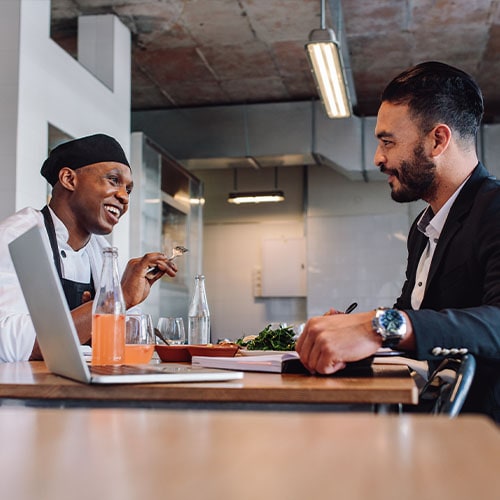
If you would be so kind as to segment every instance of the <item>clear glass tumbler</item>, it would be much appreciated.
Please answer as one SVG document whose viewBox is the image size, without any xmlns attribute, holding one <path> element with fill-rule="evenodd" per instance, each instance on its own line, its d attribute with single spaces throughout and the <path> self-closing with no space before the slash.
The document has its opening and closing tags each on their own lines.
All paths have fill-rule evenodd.
<svg viewBox="0 0 500 500">
<path fill-rule="evenodd" d="M 168 344 L 173 345 L 179 345 L 184 344 L 186 339 L 183 318 L 181 317 L 160 317 L 158 323 L 157 327 L 159 331 L 160 335 Z"/>
</svg>

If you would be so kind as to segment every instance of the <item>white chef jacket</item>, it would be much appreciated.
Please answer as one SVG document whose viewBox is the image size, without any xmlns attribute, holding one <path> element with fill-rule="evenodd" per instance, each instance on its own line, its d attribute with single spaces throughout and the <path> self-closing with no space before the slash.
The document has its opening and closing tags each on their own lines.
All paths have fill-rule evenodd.
<svg viewBox="0 0 500 500">
<path fill-rule="evenodd" d="M 33 349 L 35 338 L 35 333 L 19 283 L 9 254 L 8 243 L 36 224 L 43 228 L 47 249 L 52 259 L 52 252 L 44 223 L 43 216 L 39 210 L 28 207 L 21 210 L 0 222 L 0 362 L 10 362 L 28 360 Z M 63 223 L 50 210 L 54 223 L 59 250 L 63 277 L 74 281 L 89 282 L 91 272 L 96 290 L 102 267 L 102 249 L 110 245 L 104 236 L 92 235 L 86 246 L 82 249 L 76 252 L 67 244 L 68 236 L 67 230 Z"/>
</svg>

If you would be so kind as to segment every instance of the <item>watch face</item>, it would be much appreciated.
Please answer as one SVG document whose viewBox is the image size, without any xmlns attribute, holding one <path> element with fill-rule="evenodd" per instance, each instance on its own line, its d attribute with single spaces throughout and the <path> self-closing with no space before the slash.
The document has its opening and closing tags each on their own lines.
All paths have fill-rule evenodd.
<svg viewBox="0 0 500 500">
<path fill-rule="evenodd" d="M 380 323 L 385 330 L 392 333 L 398 331 L 404 322 L 403 316 L 396 310 L 390 309 L 385 311 L 380 318 Z"/>
</svg>

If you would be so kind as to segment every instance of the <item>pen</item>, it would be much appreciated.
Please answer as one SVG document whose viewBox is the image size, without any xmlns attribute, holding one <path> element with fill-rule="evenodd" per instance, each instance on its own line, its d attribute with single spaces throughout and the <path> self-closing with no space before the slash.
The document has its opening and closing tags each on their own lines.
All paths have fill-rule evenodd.
<svg viewBox="0 0 500 500">
<path fill-rule="evenodd" d="M 344 314 L 348 314 L 352 312 L 357 306 L 358 304 L 355 302 L 354 302 L 348 306 L 344 312 Z"/>
</svg>

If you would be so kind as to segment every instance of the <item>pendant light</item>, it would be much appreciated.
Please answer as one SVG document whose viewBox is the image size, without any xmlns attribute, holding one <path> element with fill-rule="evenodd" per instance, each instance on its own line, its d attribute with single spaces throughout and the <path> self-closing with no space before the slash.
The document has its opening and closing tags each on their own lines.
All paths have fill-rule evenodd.
<svg viewBox="0 0 500 500">
<path fill-rule="evenodd" d="M 339 42 L 333 30 L 325 27 L 325 0 L 320 0 L 321 18 L 320 29 L 312 30 L 309 36 L 309 42 L 305 45 L 308 58 L 316 85 L 327 114 L 331 118 L 346 118 L 352 114 L 352 107 L 345 75 L 342 55 Z M 337 0 L 339 33 L 341 25 L 341 13 L 340 0 Z"/>
<path fill-rule="evenodd" d="M 238 191 L 237 182 L 237 168 L 234 168 L 234 191 L 229 193 L 227 201 L 233 204 L 257 203 L 278 202 L 284 201 L 285 197 L 283 191 L 277 189 L 277 178 L 278 172 L 277 167 L 274 167 L 275 171 L 275 189 L 267 191 Z"/>
</svg>

